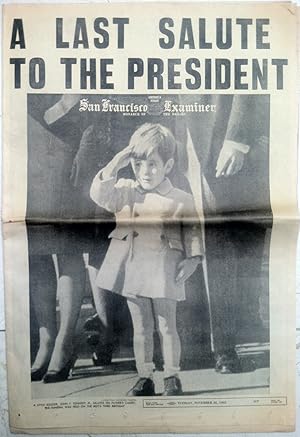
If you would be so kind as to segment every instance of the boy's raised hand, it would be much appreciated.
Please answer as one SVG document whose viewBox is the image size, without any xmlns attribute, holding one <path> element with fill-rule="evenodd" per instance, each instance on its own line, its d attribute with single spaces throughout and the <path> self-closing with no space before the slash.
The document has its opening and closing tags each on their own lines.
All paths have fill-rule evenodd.
<svg viewBox="0 0 300 437">
<path fill-rule="evenodd" d="M 121 151 L 114 157 L 114 161 L 116 158 L 116 160 L 120 166 L 120 168 L 126 167 L 129 164 L 133 147 L 130 145 L 129 145 L 126 147 Z"/>
<path fill-rule="evenodd" d="M 202 261 L 202 257 L 198 256 L 188 258 L 181 261 L 178 265 L 178 273 L 176 277 L 176 282 L 179 283 L 184 283 L 195 271 L 197 267 Z"/>
<path fill-rule="evenodd" d="M 114 157 L 106 166 L 101 173 L 104 178 L 115 177 L 116 177 L 119 170 L 125 167 L 129 164 L 131 156 L 132 151 L 132 147 L 133 146 L 129 145 L 128 146 L 114 156 Z"/>
</svg>

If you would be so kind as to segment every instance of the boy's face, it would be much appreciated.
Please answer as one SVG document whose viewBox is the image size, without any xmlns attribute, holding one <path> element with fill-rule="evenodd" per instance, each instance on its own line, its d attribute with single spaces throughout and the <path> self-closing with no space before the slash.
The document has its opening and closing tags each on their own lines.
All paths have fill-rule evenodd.
<svg viewBox="0 0 300 437">
<path fill-rule="evenodd" d="M 131 163 L 135 177 L 137 181 L 144 190 L 149 191 L 154 189 L 164 180 L 166 176 L 170 171 L 173 165 L 173 159 L 169 159 L 165 164 L 156 149 L 146 158 L 142 159 L 132 158 Z"/>
</svg>

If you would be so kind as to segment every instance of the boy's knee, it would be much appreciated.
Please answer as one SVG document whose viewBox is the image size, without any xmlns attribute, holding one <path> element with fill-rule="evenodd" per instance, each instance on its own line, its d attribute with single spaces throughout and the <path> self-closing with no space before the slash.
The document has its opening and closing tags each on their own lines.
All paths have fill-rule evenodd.
<svg viewBox="0 0 300 437">
<path fill-rule="evenodd" d="M 150 321 L 146 323 L 140 322 L 142 323 L 137 323 L 137 321 L 133 321 L 134 335 L 136 337 L 145 338 L 151 335 L 152 336 L 153 336 L 154 326 L 154 324 Z"/>
</svg>

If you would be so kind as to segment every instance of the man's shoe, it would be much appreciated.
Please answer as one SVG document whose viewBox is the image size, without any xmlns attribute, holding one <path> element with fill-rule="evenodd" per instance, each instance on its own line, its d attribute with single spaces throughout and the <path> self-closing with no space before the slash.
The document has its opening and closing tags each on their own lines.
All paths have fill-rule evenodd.
<svg viewBox="0 0 300 437">
<path fill-rule="evenodd" d="M 96 351 L 93 352 L 92 356 L 92 360 L 95 366 L 106 366 L 111 364 L 113 352 L 114 348 L 112 344 L 107 344 L 107 345 L 100 347 L 98 346 Z"/>
<path fill-rule="evenodd" d="M 155 394 L 154 383 L 152 379 L 148 378 L 140 378 L 134 386 L 127 392 L 127 396 L 132 396 L 130 397 L 137 396 L 155 396 Z"/>
<path fill-rule="evenodd" d="M 179 378 L 175 376 L 169 376 L 171 377 L 164 378 L 164 391 L 162 395 L 165 396 L 176 396 L 181 395 L 183 394 L 181 382 Z"/>
<path fill-rule="evenodd" d="M 220 354 L 217 356 L 215 368 L 216 372 L 223 374 L 240 373 L 242 372 L 242 368 L 241 365 L 240 360 L 236 352 L 234 350 L 227 353 Z"/>
<path fill-rule="evenodd" d="M 86 320 L 84 323 L 83 327 L 85 331 L 100 331 L 103 327 L 103 326 L 97 313 L 95 313 L 95 314 L 86 319 Z"/>
</svg>

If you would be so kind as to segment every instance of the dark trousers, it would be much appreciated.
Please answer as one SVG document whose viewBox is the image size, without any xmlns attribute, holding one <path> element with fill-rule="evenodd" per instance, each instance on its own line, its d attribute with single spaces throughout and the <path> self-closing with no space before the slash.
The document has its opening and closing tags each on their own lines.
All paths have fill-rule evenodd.
<svg viewBox="0 0 300 437">
<path fill-rule="evenodd" d="M 236 222 L 238 223 L 226 223 L 206 225 L 206 245 L 209 291 L 211 315 L 211 324 L 215 354 L 223 354 L 233 349 L 239 340 L 252 341 L 257 336 L 256 341 L 258 341 L 260 333 L 252 331 L 261 329 L 259 299 L 262 292 L 267 293 L 268 285 L 262 278 L 263 273 L 262 269 L 264 254 L 267 258 L 268 246 L 266 239 L 266 226 L 261 224 Z M 239 335 L 243 330 L 244 338 Z M 249 334 L 247 339 L 247 330 Z"/>
</svg>

